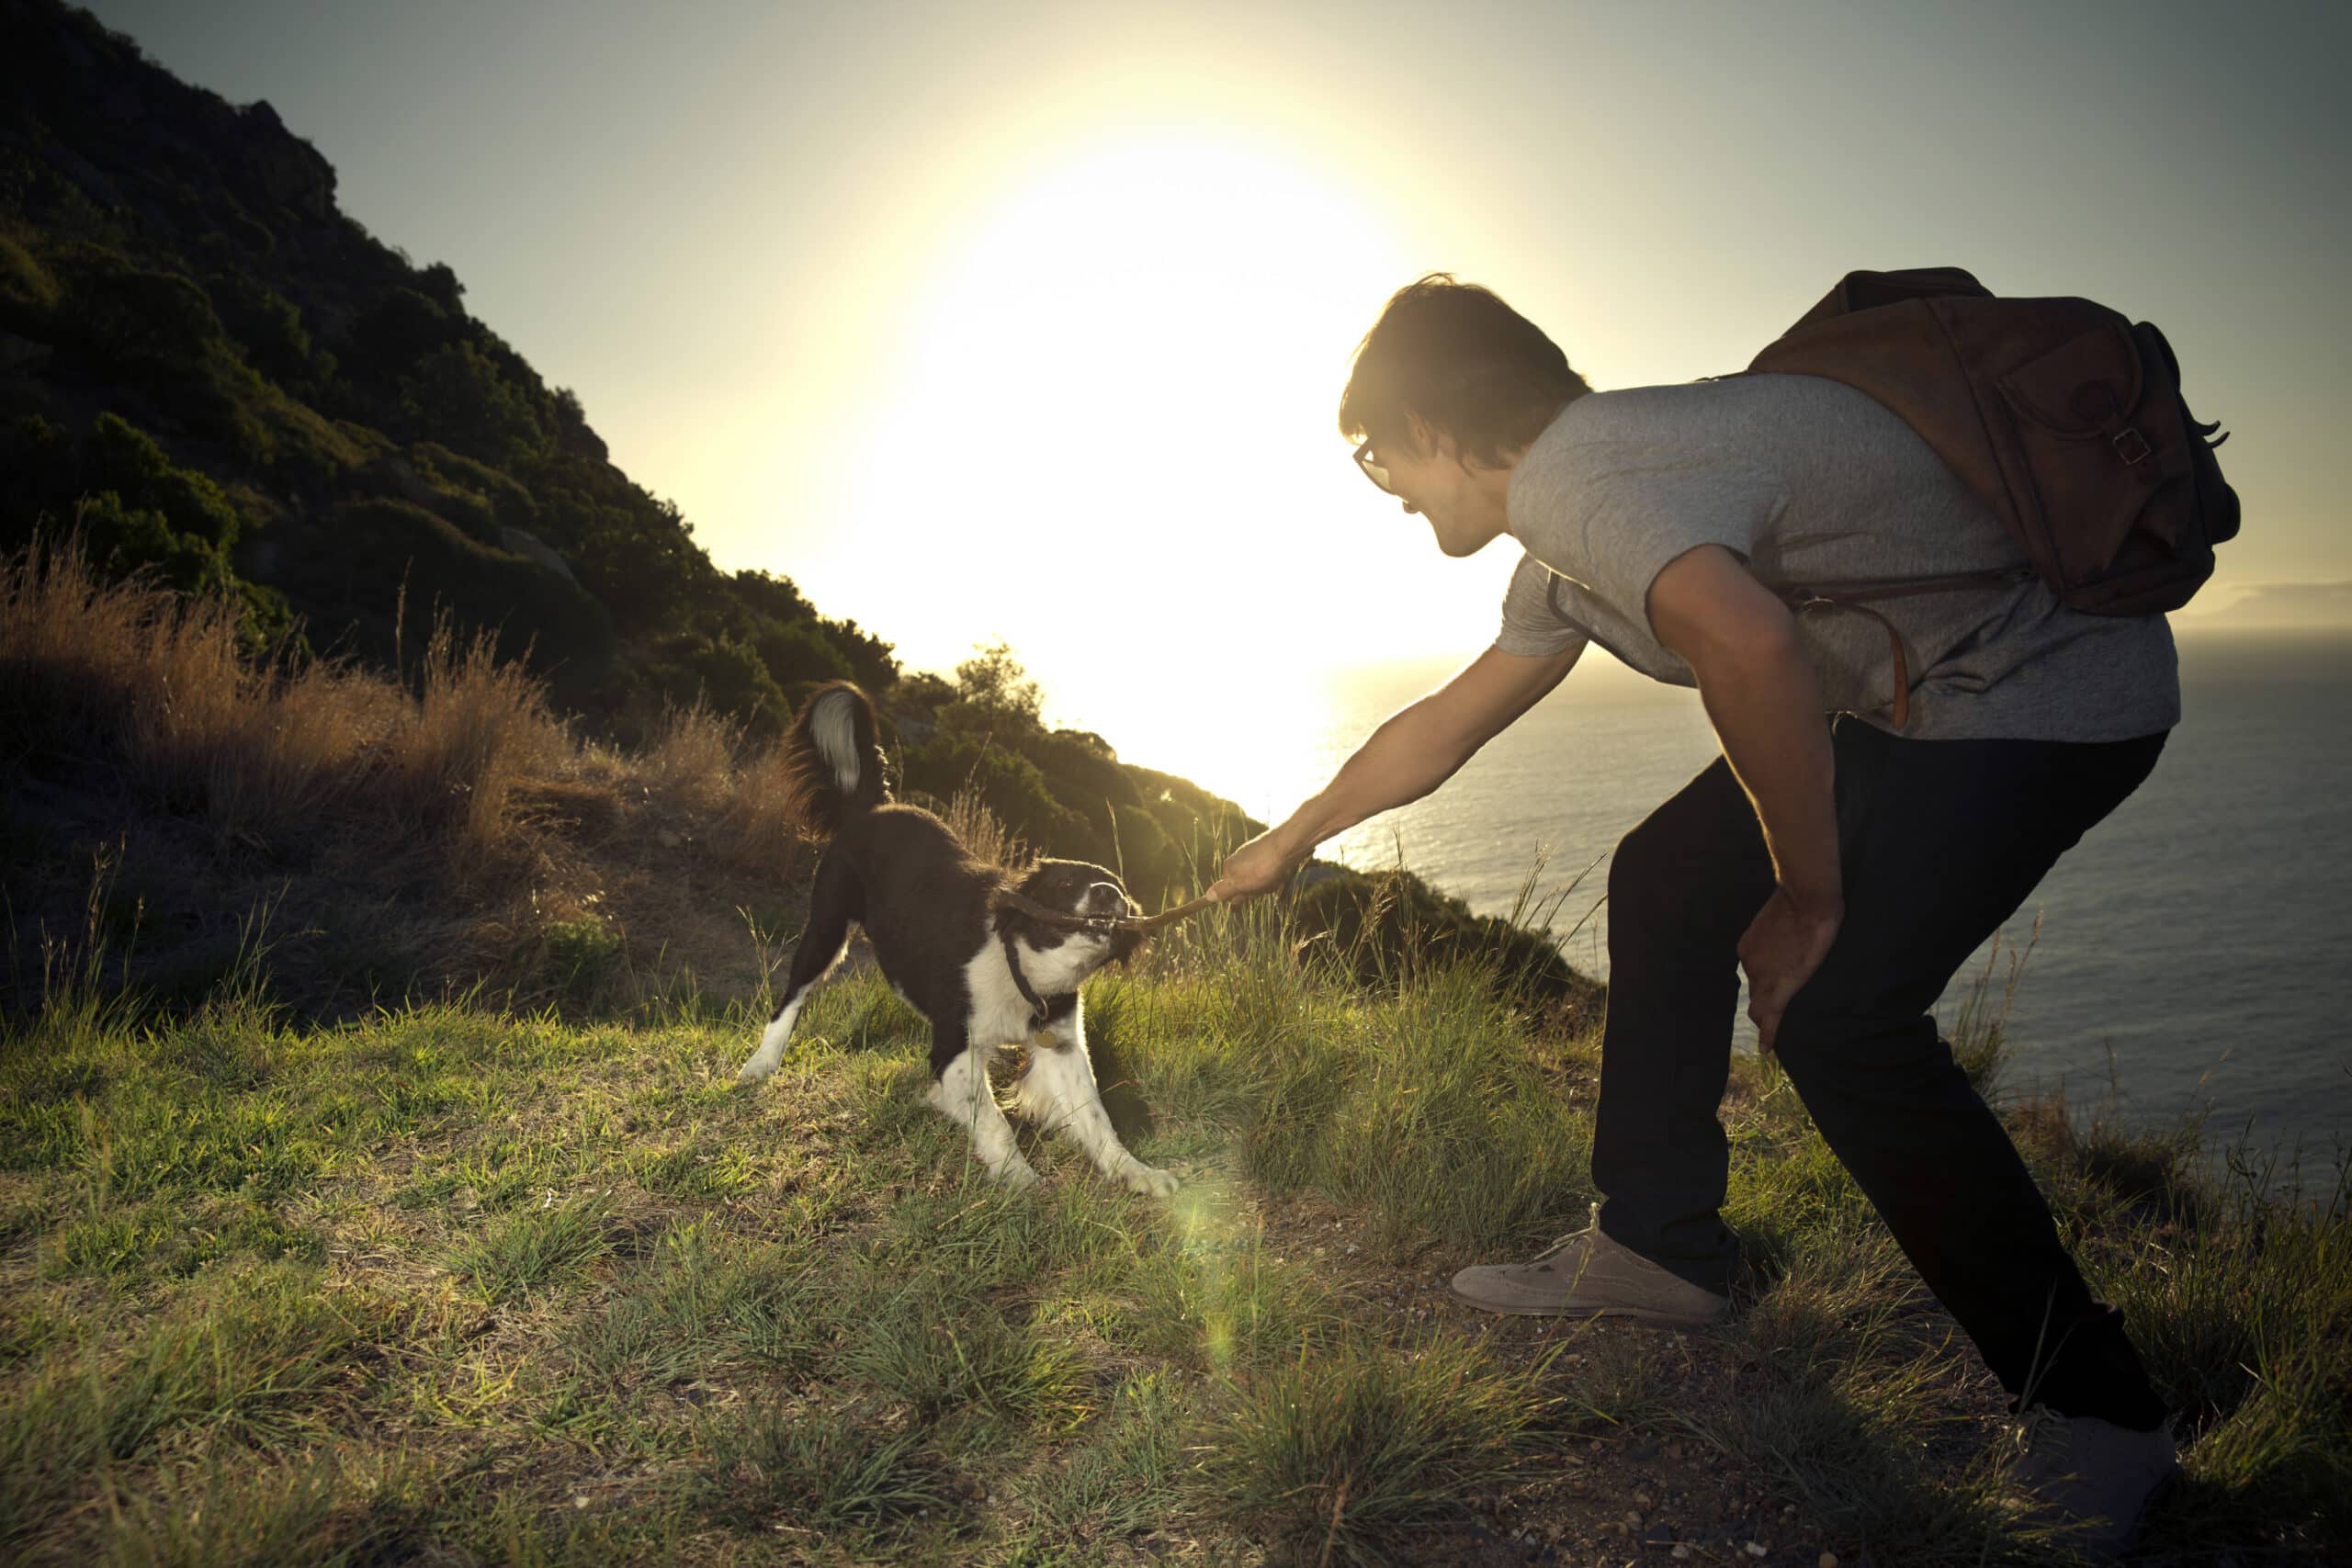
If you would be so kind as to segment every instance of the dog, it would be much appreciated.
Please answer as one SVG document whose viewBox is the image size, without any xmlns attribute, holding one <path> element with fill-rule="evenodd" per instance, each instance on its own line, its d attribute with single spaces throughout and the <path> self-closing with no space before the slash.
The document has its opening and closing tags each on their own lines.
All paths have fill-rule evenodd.
<svg viewBox="0 0 2352 1568">
<path fill-rule="evenodd" d="M 829 838 L 815 872 L 812 909 L 795 953 L 781 1005 L 737 1077 L 747 1085 L 773 1076 L 808 992 L 841 961 L 853 920 L 865 930 L 884 976 L 932 1025 L 930 1103 L 968 1131 L 977 1156 L 995 1180 L 1018 1188 L 1038 1181 L 990 1088 L 987 1068 L 995 1050 L 1026 1043 L 1033 1046 L 1011 1108 L 1076 1145 L 1105 1175 L 1136 1191 L 1164 1198 L 1179 1186 L 1174 1175 L 1136 1159 L 1121 1143 L 1102 1102 L 1084 1035 L 1080 982 L 1104 964 L 1126 956 L 1141 939 L 1108 922 L 1137 912 L 1114 873 L 1089 863 L 1046 858 L 1019 879 L 973 856 L 936 815 L 888 799 L 874 705 L 854 683 L 835 681 L 811 693 L 795 724 L 787 750 L 813 825 Z M 1068 931 L 999 902 L 1008 888 L 1046 908 L 1103 922 L 1097 927 Z"/>
</svg>

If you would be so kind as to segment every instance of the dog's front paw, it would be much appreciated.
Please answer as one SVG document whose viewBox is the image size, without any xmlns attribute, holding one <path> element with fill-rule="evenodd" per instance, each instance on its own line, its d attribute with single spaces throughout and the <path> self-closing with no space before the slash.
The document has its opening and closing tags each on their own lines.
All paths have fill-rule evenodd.
<svg viewBox="0 0 2352 1568">
<path fill-rule="evenodd" d="M 1024 1160 L 1017 1156 L 991 1172 L 996 1183 L 1011 1190 L 1024 1190 L 1037 1186 L 1041 1179 L 1035 1169 Z"/>
<path fill-rule="evenodd" d="M 1180 1179 L 1170 1172 L 1136 1162 L 1122 1178 L 1130 1190 L 1145 1195 L 1162 1198 L 1171 1196 L 1180 1187 Z"/>
<path fill-rule="evenodd" d="M 769 1077 L 776 1071 L 780 1062 L 767 1058 L 766 1053 L 761 1051 L 747 1060 L 739 1070 L 736 1082 L 742 1085 L 756 1084 Z"/>
</svg>

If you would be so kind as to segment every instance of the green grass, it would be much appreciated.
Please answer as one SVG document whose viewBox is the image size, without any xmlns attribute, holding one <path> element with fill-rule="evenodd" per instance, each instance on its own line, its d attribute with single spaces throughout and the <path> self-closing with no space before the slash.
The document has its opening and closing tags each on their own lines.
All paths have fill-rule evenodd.
<svg viewBox="0 0 2352 1568">
<path fill-rule="evenodd" d="M 1702 1336 L 1498 1323 L 1442 1307 L 1452 1269 L 1523 1251 L 1584 1222 L 1597 1041 L 1515 1013 L 1475 974 L 1434 972 L 1378 997 L 1242 919 L 1226 919 L 1089 988 L 1090 1021 L 1151 1105 L 1137 1153 L 1186 1177 L 1166 1203 L 1112 1188 L 1057 1140 L 1031 1143 L 1045 1185 L 1016 1195 L 986 1181 L 960 1133 L 925 1105 L 924 1027 L 873 977 L 846 976 L 818 996 L 779 1074 L 754 1091 L 733 1085 L 762 1008 L 681 1007 L 673 1022 L 631 1028 L 419 1005 L 334 1029 L 287 1025 L 251 973 L 195 1017 L 156 1027 L 85 987 L 0 1043 L 0 1555 L 34 1562 L 1380 1562 L 1474 1556 L 1501 1514 L 1543 1524 L 1571 1562 L 1638 1551 L 1566 1479 L 1596 1452 L 1676 1450 L 1695 1478 L 1734 1475 L 1801 1510 L 1842 1558 L 1932 1564 L 2051 1561 L 2052 1546 L 2008 1520 L 1989 1383 L 1770 1064 L 1735 1065 L 1729 1218 L 1756 1271 L 1739 1315 Z M 2120 1303 L 2165 1393 L 2189 1415 L 2187 1487 L 2162 1517 L 2171 1561 L 2210 1562 L 2234 1550 L 2352 1551 L 2352 1266 L 2345 1201 L 2297 1208 L 2267 1195 L 2270 1172 L 2200 1179 L 2195 1141 L 2015 1108 L 2016 1128 L 2097 1291 Z M 1996 1083 L 2001 1043 L 1980 1028 L 1965 1042 L 1973 1071 Z"/>
</svg>

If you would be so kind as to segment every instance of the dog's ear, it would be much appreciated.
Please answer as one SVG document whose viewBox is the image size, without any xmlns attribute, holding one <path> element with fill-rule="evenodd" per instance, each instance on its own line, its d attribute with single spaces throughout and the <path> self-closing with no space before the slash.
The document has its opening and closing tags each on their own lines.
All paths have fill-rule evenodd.
<svg viewBox="0 0 2352 1568">
<path fill-rule="evenodd" d="M 994 897 L 990 905 L 996 929 L 1001 933 L 1017 940 L 1034 937 L 1037 931 L 1037 924 L 1032 916 L 1001 897 Z M 999 892 L 1020 892 L 1018 886 L 1008 884 L 1000 887 Z"/>
</svg>

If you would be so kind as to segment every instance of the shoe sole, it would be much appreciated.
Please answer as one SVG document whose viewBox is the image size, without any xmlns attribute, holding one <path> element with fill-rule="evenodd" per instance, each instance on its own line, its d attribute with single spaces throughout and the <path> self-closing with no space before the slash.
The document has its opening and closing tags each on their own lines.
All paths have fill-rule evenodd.
<svg viewBox="0 0 2352 1568">
<path fill-rule="evenodd" d="M 1588 1307 L 1558 1307 L 1502 1304 L 1480 1301 L 1454 1291 L 1453 1298 L 1466 1305 L 1498 1314 L 1589 1319 L 1598 1317 L 1620 1317 L 1654 1326 L 1694 1329 L 1711 1326 L 1728 1316 L 1728 1308 L 1705 1317 L 1645 1308 L 1615 1306 Z"/>
</svg>

